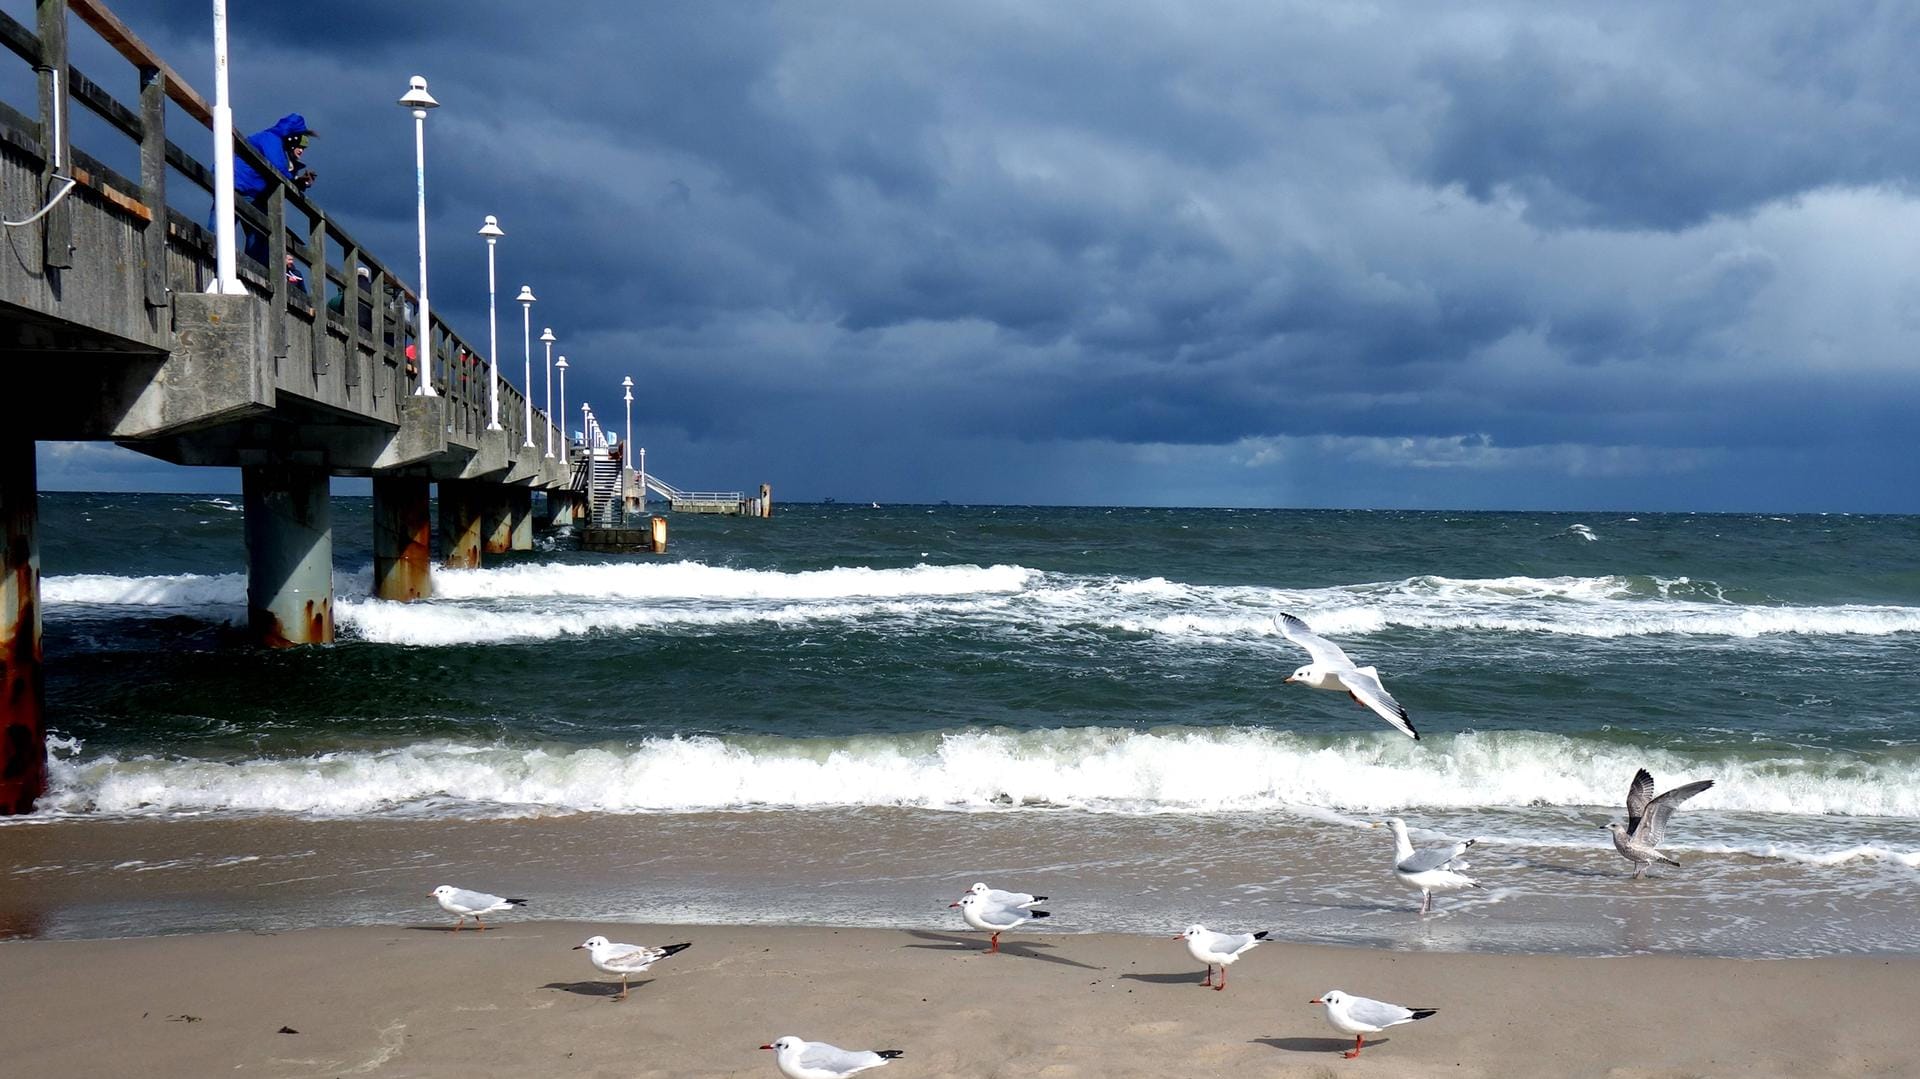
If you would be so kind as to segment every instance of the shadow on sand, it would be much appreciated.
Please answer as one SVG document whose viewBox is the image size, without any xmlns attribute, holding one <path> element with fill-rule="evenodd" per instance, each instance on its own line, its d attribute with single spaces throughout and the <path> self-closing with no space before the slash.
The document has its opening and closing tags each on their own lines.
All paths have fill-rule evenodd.
<svg viewBox="0 0 1920 1079">
<path fill-rule="evenodd" d="M 920 930 L 907 930 L 907 935 L 923 940 L 939 942 L 935 944 L 908 944 L 903 947 L 945 951 L 972 951 L 986 956 L 986 948 L 979 938 Z M 1053 944 L 1030 940 L 1009 941 L 1003 938 L 999 952 L 1004 955 L 1094 970 L 1105 969 L 1054 955 L 1044 954 L 1039 950 L 1055 948 Z"/>
<path fill-rule="evenodd" d="M 583 996 L 594 996 L 612 999 L 617 998 L 622 990 L 619 981 L 596 981 L 556 982 L 545 984 L 542 989 L 558 990 Z M 638 991 L 651 984 L 654 979 L 629 982 L 631 991 Z"/>
<path fill-rule="evenodd" d="M 1353 1048 L 1353 1038 L 1299 1037 L 1252 1038 L 1252 1043 L 1267 1045 L 1283 1051 L 1302 1053 L 1342 1053 Z M 1388 1045 L 1392 1039 L 1369 1037 L 1365 1044 L 1365 1049 L 1371 1049 L 1377 1045 Z"/>
</svg>

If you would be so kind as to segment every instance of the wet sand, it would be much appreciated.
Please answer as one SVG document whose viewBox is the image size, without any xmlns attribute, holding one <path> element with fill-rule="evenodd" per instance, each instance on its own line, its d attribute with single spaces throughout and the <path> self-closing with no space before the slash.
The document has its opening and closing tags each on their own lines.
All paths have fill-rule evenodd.
<svg viewBox="0 0 1920 1079">
<path fill-rule="evenodd" d="M 497 930 L 452 934 L 441 924 L 79 941 L 20 941 L 0 946 L 0 1061 L 15 1075 L 270 1076 L 480 1076 L 687 1077 L 776 1075 L 770 1055 L 755 1048 L 783 1033 L 907 1054 L 878 1075 L 939 1077 L 1316 1076 L 1843 1076 L 1920 1074 L 1920 1045 L 1905 1035 L 1920 999 L 1920 960 L 1856 958 L 1762 961 L 1654 956 L 1614 959 L 1407 953 L 1289 944 L 1260 947 L 1236 964 L 1225 993 L 1200 988 L 1198 965 L 1172 939 L 1111 934 L 1008 934 L 1003 955 L 984 955 L 981 934 L 940 930 L 650 926 L 501 919 Z M 1433 1018 L 1386 1032 L 1351 1063 L 1310 998 L 1332 987 L 1440 1010 Z M 658 965 L 624 1001 L 572 946 L 595 932 L 638 943 L 693 942 L 693 948 Z"/>
<path fill-rule="evenodd" d="M 1057 896 L 1053 932 L 1171 933 L 1193 921 L 1273 930 L 1281 940 L 1402 950 L 1617 955 L 1656 953 L 1763 958 L 1920 953 L 1912 869 L 1868 860 L 1828 867 L 1726 854 L 1682 852 L 1683 865 L 1635 882 L 1596 823 L 1590 848 L 1545 851 L 1500 844 L 1497 817 L 1453 823 L 1458 833 L 1478 822 L 1490 827 L 1472 862 L 1484 889 L 1440 897 L 1432 917 L 1414 914 L 1419 899 L 1389 874 L 1391 838 L 1382 831 L 1260 814 L 1137 817 L 1042 811 L 972 814 L 899 809 L 645 815 L 571 814 L 508 820 L 380 819 L 336 820 L 225 816 L 167 820 L 83 819 L 0 825 L 0 939 L 140 936 L 173 933 L 400 924 L 422 915 L 425 891 L 444 882 L 530 897 L 529 916 L 550 919 L 908 928 L 960 924 L 945 905 L 976 878 Z"/>
</svg>

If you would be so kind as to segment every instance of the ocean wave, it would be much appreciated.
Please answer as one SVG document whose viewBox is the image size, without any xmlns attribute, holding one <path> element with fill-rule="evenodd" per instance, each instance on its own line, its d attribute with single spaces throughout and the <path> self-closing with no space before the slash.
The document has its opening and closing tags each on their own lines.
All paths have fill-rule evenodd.
<svg viewBox="0 0 1920 1079">
<path fill-rule="evenodd" d="M 1745 639 L 1776 635 L 1873 636 L 1920 632 L 1920 607 L 1851 604 L 1791 606 L 1712 581 L 1632 575 L 1458 579 L 1425 574 L 1400 580 L 1304 589 L 1184 584 L 1159 577 L 1117 578 L 1054 574 L 1016 565 L 832 569 L 784 572 L 680 563 L 545 563 L 476 570 L 437 570 L 430 601 L 399 605 L 369 598 L 371 569 L 335 575 L 335 619 L 348 635 L 379 642 L 424 645 L 479 644 L 675 626 L 852 621 L 870 617 L 1016 622 L 1025 627 L 1068 624 L 1159 636 L 1230 640 L 1279 635 L 1273 613 L 1291 609 L 1325 636 L 1356 637 L 1397 629 L 1605 638 L 1680 636 Z M 46 604 L 161 612 L 196 609 L 230 619 L 245 613 L 246 577 L 236 574 L 131 577 L 88 575 L 46 578 L 42 586 Z"/>
<path fill-rule="evenodd" d="M 247 599 L 247 578 L 245 572 L 213 575 L 180 574 L 134 577 L 94 574 L 44 577 L 41 586 L 43 603 L 50 605 L 87 605 L 165 608 L 237 607 L 244 610 Z"/>
<path fill-rule="evenodd" d="M 1688 809 L 1809 816 L 1920 817 L 1920 764 L 1907 752 L 1874 759 L 1686 754 L 1529 731 L 1438 735 L 1417 744 L 1394 735 L 1306 735 L 1251 728 L 1172 728 L 1149 731 L 1079 728 L 1018 732 L 987 730 L 843 738 L 675 737 L 591 746 L 485 746 L 436 741 L 389 749 L 228 761 L 58 753 L 51 762 L 53 787 L 41 805 L 55 813 L 158 814 L 226 810 L 353 816 L 407 809 L 491 815 L 557 811 L 654 812 L 855 806 L 894 806 L 973 811 L 1050 807 L 1133 814 L 1228 812 L 1313 807 L 1359 812 L 1515 807 L 1614 807 L 1634 770 L 1644 765 L 1663 777 L 1717 779 Z"/>
<path fill-rule="evenodd" d="M 435 570 L 434 598 L 455 600 L 521 597 L 542 598 L 562 597 L 601 600 L 661 599 L 750 600 L 819 600 L 929 596 L 957 596 L 1019 592 L 1027 587 L 1038 572 L 1020 566 L 928 565 L 889 569 L 845 567 L 808 571 L 782 571 L 710 566 L 695 561 L 666 563 L 537 564 L 473 570 Z"/>
</svg>

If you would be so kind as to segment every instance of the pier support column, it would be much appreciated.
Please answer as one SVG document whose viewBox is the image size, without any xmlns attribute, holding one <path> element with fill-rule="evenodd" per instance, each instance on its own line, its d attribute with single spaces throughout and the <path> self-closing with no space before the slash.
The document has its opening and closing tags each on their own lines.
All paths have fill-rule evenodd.
<svg viewBox="0 0 1920 1079">
<path fill-rule="evenodd" d="M 37 544 L 37 484 L 34 440 L 10 435 L 0 440 L 0 815 L 31 813 L 36 799 L 44 792 L 47 779 L 40 602 L 40 568 Z"/>
<path fill-rule="evenodd" d="M 513 519 L 511 500 L 511 490 L 499 484 L 476 485 L 475 490 L 482 505 L 482 549 L 484 554 L 491 555 L 503 554 L 512 549 Z"/>
<path fill-rule="evenodd" d="M 248 613 L 250 633 L 256 643 L 269 647 L 331 643 L 335 635 L 331 606 L 332 554 L 328 473 L 319 467 L 276 463 L 242 465 L 246 547 L 248 554 Z"/>
<path fill-rule="evenodd" d="M 546 494 L 549 509 L 549 527 L 556 529 L 573 525 L 576 517 L 573 491 L 569 489 L 548 489 Z"/>
<path fill-rule="evenodd" d="M 424 478 L 375 476 L 373 480 L 374 550 L 374 596 L 383 599 L 411 602 L 431 596 L 432 544 L 429 481 Z"/>
<path fill-rule="evenodd" d="M 533 529 L 532 490 L 527 487 L 509 487 L 507 493 L 511 516 L 511 549 L 515 551 L 530 551 L 533 547 Z"/>
<path fill-rule="evenodd" d="M 449 568 L 471 569 L 480 567 L 482 520 L 475 484 L 461 481 L 441 481 L 438 486 L 442 565 Z"/>
</svg>

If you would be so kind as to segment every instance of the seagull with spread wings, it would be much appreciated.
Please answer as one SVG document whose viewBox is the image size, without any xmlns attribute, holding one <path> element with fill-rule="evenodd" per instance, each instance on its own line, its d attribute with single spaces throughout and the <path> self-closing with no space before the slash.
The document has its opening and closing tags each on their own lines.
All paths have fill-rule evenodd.
<svg viewBox="0 0 1920 1079">
<path fill-rule="evenodd" d="M 1283 682 L 1303 684 L 1315 689 L 1345 692 L 1358 703 L 1370 709 L 1397 729 L 1418 741 L 1419 735 L 1411 723 L 1406 710 L 1385 690 L 1375 667 L 1357 667 L 1340 647 L 1312 632 L 1304 621 L 1290 614 L 1282 614 L 1277 621 L 1283 636 L 1307 650 L 1313 662 L 1296 670 Z"/>
<path fill-rule="evenodd" d="M 1646 769 L 1640 768 L 1632 780 L 1626 800 L 1628 823 L 1610 822 L 1607 826 L 1616 849 L 1622 857 L 1636 864 L 1632 879 L 1638 879 L 1657 861 L 1677 867 L 1681 862 L 1658 850 L 1667 822 L 1679 804 L 1713 786 L 1714 780 L 1695 781 L 1654 796 L 1655 781 Z"/>
</svg>

